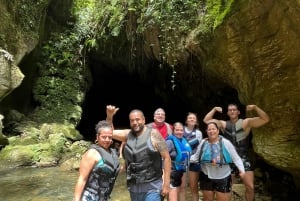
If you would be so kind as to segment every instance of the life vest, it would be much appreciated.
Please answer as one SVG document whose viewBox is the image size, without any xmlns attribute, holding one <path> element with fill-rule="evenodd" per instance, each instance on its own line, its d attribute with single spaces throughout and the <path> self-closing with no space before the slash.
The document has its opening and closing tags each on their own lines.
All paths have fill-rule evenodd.
<svg viewBox="0 0 300 201">
<path fill-rule="evenodd" d="M 173 134 L 171 133 L 173 132 L 171 127 L 170 124 L 169 124 L 165 122 L 164 121 L 164 126 L 165 126 L 167 130 L 166 129 L 166 133 L 161 133 L 159 128 L 156 126 L 154 122 L 153 123 L 149 123 L 147 126 L 151 128 L 156 128 L 158 131 L 159 129 L 159 131 L 164 139 L 166 139 L 169 135 Z"/>
<path fill-rule="evenodd" d="M 186 132 L 186 126 L 184 129 L 184 135 L 183 135 L 188 142 L 192 149 L 192 153 L 195 153 L 197 149 L 197 147 L 199 144 L 199 139 L 197 139 L 196 133 L 196 129 L 194 129 L 190 132 Z"/>
<path fill-rule="evenodd" d="M 203 143 L 201 144 L 199 158 L 200 163 L 208 163 L 217 164 L 221 166 L 225 164 L 229 164 L 232 163 L 232 159 L 228 151 L 224 145 L 223 140 L 222 142 L 223 137 L 219 135 L 219 142 L 215 144 L 213 144 L 209 143 L 207 138 L 203 139 Z"/>
<path fill-rule="evenodd" d="M 249 140 L 249 135 L 247 135 L 242 127 L 242 123 L 243 121 L 244 120 L 240 119 L 234 124 L 230 121 L 226 121 L 226 125 L 223 136 L 232 142 L 231 143 L 235 146 L 237 153 L 241 156 L 247 154 L 249 146 L 250 141 Z"/>
<path fill-rule="evenodd" d="M 151 132 L 152 128 L 147 127 L 147 129 L 141 136 L 135 136 L 131 131 L 128 135 L 127 142 L 124 148 L 124 158 L 126 163 L 127 169 L 127 183 L 128 185 L 132 184 L 136 184 L 150 182 L 162 178 L 162 160 L 161 156 L 159 152 L 152 149 L 150 149 L 151 143 Z"/>
<path fill-rule="evenodd" d="M 183 170 L 185 171 L 189 161 L 189 157 L 190 155 L 192 150 L 188 142 L 185 138 L 178 138 L 174 135 L 169 135 L 166 140 L 172 140 L 173 143 L 177 153 L 174 161 L 172 161 L 172 165 L 175 170 Z"/>
<path fill-rule="evenodd" d="M 90 147 L 90 149 L 96 149 L 100 154 L 102 158 L 101 159 L 93 168 L 90 174 L 83 193 L 82 200 L 89 200 L 94 197 L 98 201 L 104 201 L 108 200 L 114 185 L 116 179 L 120 169 L 119 166 L 119 161 L 118 156 L 116 150 L 112 149 L 110 149 L 110 153 L 103 148 L 95 144 Z"/>
</svg>

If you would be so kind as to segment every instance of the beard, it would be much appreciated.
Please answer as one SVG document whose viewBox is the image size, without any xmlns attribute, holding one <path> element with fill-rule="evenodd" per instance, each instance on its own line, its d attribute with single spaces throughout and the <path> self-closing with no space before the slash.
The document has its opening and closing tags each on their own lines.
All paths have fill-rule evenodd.
<svg viewBox="0 0 300 201">
<path fill-rule="evenodd" d="M 138 124 L 138 126 L 134 128 L 131 128 L 132 134 L 134 134 L 136 137 L 138 133 L 139 134 L 142 130 L 143 132 L 144 126 L 143 124 Z"/>
</svg>

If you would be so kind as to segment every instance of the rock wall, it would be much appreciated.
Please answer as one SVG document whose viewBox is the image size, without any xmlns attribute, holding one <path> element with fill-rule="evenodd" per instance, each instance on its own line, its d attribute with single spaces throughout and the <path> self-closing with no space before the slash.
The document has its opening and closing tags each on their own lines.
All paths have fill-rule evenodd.
<svg viewBox="0 0 300 201">
<path fill-rule="evenodd" d="M 0 101 L 11 92 L 20 85 L 24 77 L 24 76 L 20 70 L 17 66 L 13 64 L 13 57 L 11 54 L 4 50 L 0 49 Z"/>
<path fill-rule="evenodd" d="M 245 104 L 257 104 L 267 112 L 270 116 L 271 122 L 265 126 L 258 129 L 253 130 L 253 139 L 254 151 L 262 157 L 268 163 L 293 175 L 299 187 L 300 173 L 300 145 L 299 147 L 300 137 L 299 133 L 300 111 L 299 105 L 300 99 L 300 52 L 299 48 L 300 42 L 300 28 L 298 25 L 300 21 L 300 1 L 275 1 L 271 0 L 261 1 L 253 0 L 255 1 L 242 1 L 240 5 L 236 5 L 232 12 L 223 23 L 215 30 L 213 40 L 200 45 L 195 36 L 190 38 L 187 47 L 192 52 L 199 57 L 205 59 L 201 66 L 201 72 L 205 74 L 210 84 L 214 86 L 215 80 L 221 80 L 238 91 L 240 100 Z M 253 114 L 246 114 L 250 116 Z"/>
</svg>

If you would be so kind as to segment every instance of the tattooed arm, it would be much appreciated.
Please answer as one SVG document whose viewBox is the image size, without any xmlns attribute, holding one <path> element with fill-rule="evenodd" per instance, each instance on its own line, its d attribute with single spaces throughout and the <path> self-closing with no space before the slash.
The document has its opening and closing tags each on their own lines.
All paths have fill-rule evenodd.
<svg viewBox="0 0 300 201">
<path fill-rule="evenodd" d="M 163 185 L 161 193 L 162 196 L 166 196 L 169 192 L 170 188 L 170 180 L 171 164 L 171 160 L 166 143 L 164 139 L 158 131 L 159 130 L 153 129 L 152 130 L 151 135 L 151 139 L 152 143 L 155 148 L 160 154 L 162 158 L 163 164 Z"/>
</svg>

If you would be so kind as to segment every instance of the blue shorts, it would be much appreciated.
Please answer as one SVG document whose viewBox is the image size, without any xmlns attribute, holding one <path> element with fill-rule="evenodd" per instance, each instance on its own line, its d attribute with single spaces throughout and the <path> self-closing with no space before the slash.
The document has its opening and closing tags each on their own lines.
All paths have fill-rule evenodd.
<svg viewBox="0 0 300 201">
<path fill-rule="evenodd" d="M 160 191 L 156 190 L 151 190 L 153 191 L 143 192 L 138 193 L 136 192 L 130 192 L 130 195 L 131 201 L 161 201 L 163 200 L 163 198 L 160 193 Z"/>
</svg>

